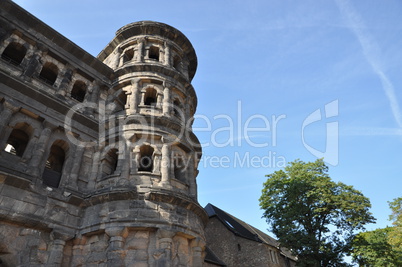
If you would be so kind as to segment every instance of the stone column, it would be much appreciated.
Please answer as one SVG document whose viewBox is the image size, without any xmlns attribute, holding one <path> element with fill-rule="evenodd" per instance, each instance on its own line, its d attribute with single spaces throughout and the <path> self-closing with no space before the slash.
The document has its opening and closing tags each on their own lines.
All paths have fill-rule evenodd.
<svg viewBox="0 0 402 267">
<path fill-rule="evenodd" d="M 139 62 L 143 62 L 144 60 L 144 44 L 145 40 L 143 38 L 138 40 L 138 51 L 136 61 Z"/>
<path fill-rule="evenodd" d="M 118 267 L 119 266 L 125 266 L 124 261 L 124 241 L 127 236 L 128 232 L 126 228 L 121 227 L 117 227 L 115 228 L 109 228 L 105 230 L 106 234 L 110 237 L 109 241 L 109 245 L 107 249 L 107 260 L 108 266 Z"/>
<path fill-rule="evenodd" d="M 57 92 L 56 93 L 63 96 L 67 95 L 71 96 L 71 92 L 68 92 L 72 85 L 71 84 L 73 74 L 73 70 L 67 66 L 65 69 L 64 73 L 61 76 L 61 80 L 59 88 Z"/>
<path fill-rule="evenodd" d="M 192 266 L 195 267 L 202 267 L 203 265 L 203 258 L 202 253 L 205 247 L 205 242 L 199 238 L 194 238 L 191 243 L 192 253 Z"/>
<path fill-rule="evenodd" d="M 170 90 L 166 85 L 163 91 L 163 106 L 162 104 L 163 114 L 165 116 L 170 116 L 171 105 L 170 96 Z"/>
<path fill-rule="evenodd" d="M 38 141 L 35 147 L 31 160 L 29 164 L 29 169 L 28 173 L 29 173 L 35 176 L 39 176 L 40 174 L 40 169 L 39 167 L 42 162 L 47 159 L 43 159 L 44 153 L 47 146 L 48 141 L 52 132 L 52 125 L 48 123 L 45 123 L 43 129 L 41 133 Z"/>
<path fill-rule="evenodd" d="M 67 240 L 71 238 L 71 236 L 54 231 L 52 231 L 51 236 L 52 241 L 49 248 L 49 257 L 46 266 L 52 266 L 56 267 L 61 266 L 63 259 L 63 252 L 66 241 Z"/>
<path fill-rule="evenodd" d="M 19 110 L 19 108 L 15 107 L 12 102 L 5 101 L 3 105 L 4 106 L 4 110 L 0 113 L 0 149 L 4 149 L 6 143 L 8 138 L 5 136 L 8 123 L 9 123 L 12 116 L 15 113 Z"/>
<path fill-rule="evenodd" d="M 188 180 L 189 188 L 189 193 L 191 198 L 196 199 L 197 197 L 197 186 L 196 186 L 194 170 L 195 166 L 194 153 L 189 153 L 188 165 L 185 167 L 187 168 L 186 172 L 186 176 Z"/>
<path fill-rule="evenodd" d="M 141 91 L 141 98 L 140 105 L 144 105 L 145 103 L 145 91 Z"/>
<path fill-rule="evenodd" d="M 162 149 L 161 172 L 161 186 L 170 186 L 169 176 L 171 167 L 170 156 L 170 149 L 168 144 L 163 144 Z"/>
<path fill-rule="evenodd" d="M 172 265 L 172 250 L 173 238 L 175 234 L 175 233 L 170 231 L 159 229 L 157 233 L 158 241 L 159 245 L 159 249 L 154 253 L 154 257 L 157 261 L 157 266 L 171 267 Z"/>
<path fill-rule="evenodd" d="M 161 109 L 163 105 L 162 102 L 162 98 L 163 100 L 162 95 L 163 94 L 157 93 L 157 106 L 155 106 L 159 109 Z"/>
<path fill-rule="evenodd" d="M 79 146 L 77 147 L 76 147 L 73 160 L 74 160 L 72 166 L 69 179 L 67 186 L 67 187 L 75 189 L 77 189 L 77 181 L 80 169 L 82 162 L 82 158 L 84 151 L 85 147 L 83 146 Z"/>
<path fill-rule="evenodd" d="M 140 159 L 140 146 L 137 145 L 133 150 L 132 155 L 130 171 L 131 174 L 134 174 L 138 172 L 138 170 Z"/>
<path fill-rule="evenodd" d="M 161 172 L 160 173 L 161 157 L 161 153 L 158 151 L 154 151 L 153 160 L 153 169 L 152 173 L 156 174 L 160 174 Z"/>
<path fill-rule="evenodd" d="M 131 88 L 131 96 L 130 100 L 131 100 L 130 106 L 130 110 L 129 114 L 133 114 L 137 113 L 138 109 L 138 99 L 139 87 L 140 79 L 132 79 L 131 82 L 132 87 Z"/>
<path fill-rule="evenodd" d="M 101 152 L 97 151 L 96 151 L 93 156 L 92 167 L 89 177 L 90 176 L 88 183 L 88 189 L 94 189 L 95 187 L 97 177 L 99 169 Z"/>
<path fill-rule="evenodd" d="M 165 52 L 164 65 L 172 66 L 171 59 L 171 49 L 170 45 L 166 42 L 164 44 L 165 48 Z"/>
</svg>

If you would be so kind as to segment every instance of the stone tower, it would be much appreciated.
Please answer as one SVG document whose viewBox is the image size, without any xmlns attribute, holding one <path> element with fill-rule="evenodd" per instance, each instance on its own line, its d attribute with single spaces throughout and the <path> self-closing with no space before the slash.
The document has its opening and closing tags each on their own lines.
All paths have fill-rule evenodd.
<svg viewBox="0 0 402 267">
<path fill-rule="evenodd" d="M 148 21 L 143 21 L 127 25 L 118 30 L 115 37 L 97 57 L 114 70 L 114 78 L 108 94 L 105 110 L 105 130 L 101 140 L 101 155 L 107 155 L 101 162 L 100 170 L 95 189 L 117 195 L 117 199 L 112 204 L 123 213 L 116 221 L 105 226 L 106 233 L 116 240 L 116 247 L 132 248 L 132 253 L 128 252 L 125 262 L 144 260 L 144 264 L 154 261 L 161 266 L 202 266 L 203 259 L 202 252 L 205 244 L 203 230 L 206 218 L 203 209 L 198 206 L 196 182 L 198 160 L 201 155 L 200 144 L 192 132 L 191 125 L 197 102 L 195 92 L 191 84 L 197 65 L 197 60 L 193 47 L 186 37 L 176 29 L 165 24 Z M 92 207 L 86 213 L 95 213 L 96 209 L 110 208 L 110 203 L 106 202 Z M 111 259 L 119 262 L 121 252 L 117 249 Z M 89 230 L 93 224 L 106 223 L 100 216 L 98 220 L 86 226 Z M 140 255 L 137 246 L 140 242 L 143 250 Z"/>
<path fill-rule="evenodd" d="M 200 143 L 192 131 L 192 122 L 197 102 L 196 94 L 191 84 L 197 65 L 196 55 L 190 42 L 180 31 L 162 23 L 146 21 L 129 24 L 118 30 L 115 37 L 96 58 L 91 55 L 11 1 L 2 0 L 0 11 L 0 263 L 10 266 L 203 266 L 205 254 L 204 228 L 208 219 L 206 212 L 198 204 L 196 183 L 197 165 L 201 155 Z"/>
</svg>

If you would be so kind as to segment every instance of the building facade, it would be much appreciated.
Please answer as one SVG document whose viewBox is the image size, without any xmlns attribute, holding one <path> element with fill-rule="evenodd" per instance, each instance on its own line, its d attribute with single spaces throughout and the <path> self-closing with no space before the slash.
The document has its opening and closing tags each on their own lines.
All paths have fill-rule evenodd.
<svg viewBox="0 0 402 267">
<path fill-rule="evenodd" d="M 206 211 L 198 204 L 196 179 L 201 152 L 200 143 L 192 131 L 193 116 L 196 110 L 197 98 L 191 82 L 197 67 L 196 54 L 189 40 L 177 29 L 162 23 L 145 21 L 128 24 L 117 31 L 114 38 L 96 58 L 91 55 L 11 1 L 0 0 L 0 256 L 1 266 L 229 266 L 246 266 L 221 261 L 206 245 L 205 227 L 211 222 Z M 281 266 L 267 262 L 260 266 Z M 219 242 L 233 242 L 223 239 Z"/>
</svg>

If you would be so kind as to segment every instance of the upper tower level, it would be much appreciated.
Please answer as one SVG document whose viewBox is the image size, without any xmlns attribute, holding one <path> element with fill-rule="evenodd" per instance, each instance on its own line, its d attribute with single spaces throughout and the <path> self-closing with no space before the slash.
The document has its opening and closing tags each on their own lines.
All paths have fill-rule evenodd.
<svg viewBox="0 0 402 267">
<path fill-rule="evenodd" d="M 118 75 L 122 73 L 120 69 L 129 68 L 136 65 L 135 71 L 139 71 L 144 70 L 145 66 L 151 65 L 159 72 L 164 73 L 170 76 L 175 76 L 178 72 L 190 83 L 195 74 L 197 66 L 197 58 L 192 45 L 185 35 L 178 30 L 166 24 L 152 21 L 141 21 L 126 25 L 118 30 L 115 37 L 98 56 L 99 59 L 116 71 Z"/>
</svg>

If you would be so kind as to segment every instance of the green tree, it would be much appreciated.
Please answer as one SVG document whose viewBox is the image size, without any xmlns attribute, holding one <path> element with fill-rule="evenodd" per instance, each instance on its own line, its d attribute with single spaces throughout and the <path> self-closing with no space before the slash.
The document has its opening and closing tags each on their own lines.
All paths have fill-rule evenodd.
<svg viewBox="0 0 402 267">
<path fill-rule="evenodd" d="M 264 185 L 260 199 L 260 206 L 264 211 L 264 215 L 273 232 L 282 246 L 291 249 L 298 258 L 298 266 L 320 267 L 325 266 L 347 266 L 342 257 L 350 252 L 350 245 L 356 230 L 364 230 L 364 225 L 376 221 L 369 211 L 371 206 L 368 198 L 352 187 L 339 182 L 332 181 L 328 174 L 328 168 L 321 158 L 314 162 L 305 162 L 298 160 L 289 163 L 286 168 L 267 175 L 268 178 Z"/>
<path fill-rule="evenodd" d="M 391 209 L 392 213 L 390 216 L 390 220 L 392 221 L 393 226 L 389 235 L 389 243 L 393 246 L 394 250 L 398 251 L 401 255 L 402 253 L 402 198 L 397 198 L 390 202 L 389 205 Z"/>
<path fill-rule="evenodd" d="M 390 237 L 390 233 L 393 231 L 393 227 L 387 227 L 387 228 L 364 232 L 357 234 L 352 243 L 352 250 L 353 260 L 359 264 L 359 266 L 384 267 L 398 267 L 402 266 L 402 259 L 400 253 L 391 245 L 389 241 Z"/>
</svg>

